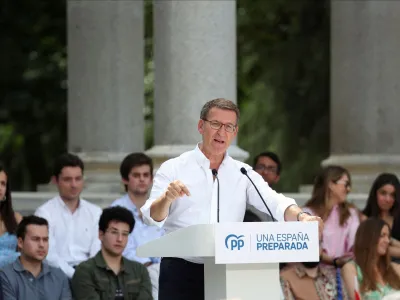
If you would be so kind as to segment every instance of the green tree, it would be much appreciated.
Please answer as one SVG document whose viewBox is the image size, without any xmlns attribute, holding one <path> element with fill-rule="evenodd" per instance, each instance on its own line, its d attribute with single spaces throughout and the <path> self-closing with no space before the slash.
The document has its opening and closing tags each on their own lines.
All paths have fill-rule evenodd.
<svg viewBox="0 0 400 300">
<path fill-rule="evenodd" d="M 330 28 L 329 1 L 292 0 L 258 0 L 252 1 L 238 0 L 238 98 L 243 115 L 239 137 L 239 145 L 251 153 L 250 163 L 256 154 L 268 149 L 277 152 L 282 158 L 284 166 L 283 174 L 279 189 L 286 191 L 297 191 L 299 184 L 310 183 L 321 162 L 329 153 L 329 32 Z"/>
<path fill-rule="evenodd" d="M 22 0 L 18 1 L 4 0 L 1 6 L 0 24 L 2 29 L 0 33 L 0 43 L 1 47 L 0 66 L 2 72 L 0 76 L 0 122 L 7 130 L 12 132 L 12 138 L 4 140 L 5 134 L 1 132 L 4 145 L 1 150 L 3 163 L 10 169 L 14 189 L 32 189 L 38 184 L 49 180 L 49 173 L 54 156 L 66 150 L 66 2 L 40 0 L 36 1 Z"/>
</svg>

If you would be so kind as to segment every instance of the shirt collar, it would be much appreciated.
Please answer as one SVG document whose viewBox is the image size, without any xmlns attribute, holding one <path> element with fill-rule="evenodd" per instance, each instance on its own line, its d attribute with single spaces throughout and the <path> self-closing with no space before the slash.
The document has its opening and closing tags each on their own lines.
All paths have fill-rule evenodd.
<svg viewBox="0 0 400 300">
<path fill-rule="evenodd" d="M 71 212 L 69 208 L 62 199 L 61 196 L 58 195 L 56 198 L 57 198 L 57 201 L 61 206 L 62 207 L 66 209 Z M 76 211 L 80 209 L 82 207 L 83 203 L 80 198 L 79 201 L 79 202 L 76 210 L 74 211 Z"/>
<path fill-rule="evenodd" d="M 107 270 L 111 270 L 108 266 L 102 254 L 101 250 L 95 255 L 94 260 L 96 265 L 100 268 Z M 126 260 L 126 258 L 122 257 L 121 266 L 120 271 L 125 273 L 129 273 L 132 271 L 128 268 L 123 267 L 127 265 Z"/>
<path fill-rule="evenodd" d="M 126 193 L 123 197 L 123 201 L 122 201 L 124 205 L 128 206 L 131 210 L 137 213 L 138 211 L 136 206 L 132 201 L 130 198 L 128 193 Z"/>
<path fill-rule="evenodd" d="M 13 269 L 17 272 L 28 272 L 27 269 L 26 271 L 20 260 L 20 258 L 17 258 L 13 263 Z M 41 271 L 38 277 L 39 277 L 46 274 L 50 272 L 50 270 L 49 266 L 45 263 L 42 262 L 42 266 Z"/>
<path fill-rule="evenodd" d="M 196 146 L 196 148 L 194 149 L 196 160 L 200 166 L 204 167 L 205 169 L 209 169 L 210 167 L 210 162 L 209 160 L 200 149 L 199 146 L 202 143 L 198 143 Z M 224 155 L 224 158 L 221 164 L 222 165 L 224 165 L 227 160 L 228 160 L 229 156 L 227 152 L 227 150 Z"/>
</svg>

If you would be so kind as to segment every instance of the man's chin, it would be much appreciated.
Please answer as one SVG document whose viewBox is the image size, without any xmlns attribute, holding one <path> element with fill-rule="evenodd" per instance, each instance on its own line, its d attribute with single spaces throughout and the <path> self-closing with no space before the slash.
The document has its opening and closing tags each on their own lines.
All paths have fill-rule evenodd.
<svg viewBox="0 0 400 300">
<path fill-rule="evenodd" d="M 137 197 L 144 197 L 148 195 L 148 190 L 136 190 L 132 193 Z"/>
</svg>

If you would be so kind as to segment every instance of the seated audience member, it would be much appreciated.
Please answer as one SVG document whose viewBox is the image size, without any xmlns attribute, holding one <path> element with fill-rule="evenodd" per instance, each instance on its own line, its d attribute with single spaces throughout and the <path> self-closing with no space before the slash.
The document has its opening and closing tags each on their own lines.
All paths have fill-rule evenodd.
<svg viewBox="0 0 400 300">
<path fill-rule="evenodd" d="M 134 228 L 135 222 L 134 218 L 131 212 L 125 208 L 118 206 L 104 209 L 99 222 L 99 237 L 101 241 L 101 250 L 92 258 L 78 265 L 71 283 L 73 295 L 75 299 L 84 300 L 94 299 L 101 300 L 107 300 L 111 299 L 118 300 L 152 300 L 152 288 L 148 270 L 143 264 L 123 258 L 122 254 L 128 241 L 128 237 Z"/>
<path fill-rule="evenodd" d="M 390 226 L 392 239 L 389 248 L 389 252 L 395 261 L 400 261 L 400 255 L 400 212 L 399 208 L 400 200 L 400 183 L 396 175 L 388 173 L 383 173 L 376 178 L 370 190 L 366 206 L 362 212 L 363 214 L 362 220 L 364 220 L 370 217 L 375 217 L 380 218 L 386 222 Z"/>
<path fill-rule="evenodd" d="M 282 165 L 278 155 L 272 152 L 263 152 L 256 156 L 253 163 L 253 169 L 263 177 L 264 181 L 268 183 L 272 187 L 277 184 L 280 178 L 280 174 L 282 169 Z"/>
<path fill-rule="evenodd" d="M 282 169 L 282 165 L 278 155 L 272 152 L 263 152 L 256 156 L 253 162 L 253 169 L 263 177 L 264 181 L 268 183 L 272 188 L 277 184 L 280 178 L 280 174 Z M 266 221 L 268 222 L 273 221 L 271 215 L 261 212 L 259 214 L 261 221 Z M 247 208 L 248 210 L 252 207 L 247 203 Z"/>
<path fill-rule="evenodd" d="M 84 167 L 82 160 L 77 156 L 70 154 L 64 154 L 56 159 L 53 172 L 53 180 L 56 184 L 59 192 L 59 195 L 47 201 L 36 210 L 35 215 L 40 216 L 48 220 L 50 229 L 50 235 L 49 252 L 47 260 L 50 264 L 56 267 L 60 267 L 69 278 L 72 278 L 74 271 L 74 267 L 83 261 L 95 255 L 100 250 L 100 242 L 98 238 L 98 221 L 101 214 L 101 209 L 80 197 L 84 183 L 83 173 Z"/>
<path fill-rule="evenodd" d="M 400 191 L 400 183 L 396 175 L 387 173 L 383 173 L 378 176 L 375 180 L 370 190 L 366 205 L 362 213 L 363 214 L 362 219 L 365 220 L 368 218 L 373 217 L 381 218 L 383 220 L 392 228 L 395 215 L 399 213 Z"/>
<path fill-rule="evenodd" d="M 358 292 L 363 300 L 380 300 L 385 296 L 397 290 L 400 290 L 400 271 L 398 265 L 390 262 L 390 257 L 388 251 L 390 236 L 390 230 L 389 225 L 379 218 L 370 218 L 360 224 L 356 235 L 354 247 L 354 260 L 345 264 L 342 269 L 345 286 L 351 299 L 357 299 L 355 295 Z"/>
<path fill-rule="evenodd" d="M 126 208 L 132 212 L 135 220 L 135 225 L 133 231 L 129 236 L 128 242 L 123 254 L 124 257 L 144 264 L 148 269 L 152 283 L 154 299 L 158 299 L 158 286 L 160 262 L 160 257 L 140 257 L 136 256 L 136 248 L 152 240 L 159 238 L 164 234 L 164 230 L 156 226 L 150 226 L 144 223 L 140 211 L 140 209 L 147 200 L 149 191 L 151 187 L 153 178 L 153 164 L 151 158 L 143 153 L 132 153 L 125 157 L 120 166 L 120 174 L 127 193 L 122 197 L 114 201 L 111 206 L 121 206 Z"/>
<path fill-rule="evenodd" d="M 285 269 L 280 272 L 280 276 L 282 288 L 285 300 L 345 300 L 349 299 L 346 290 L 343 286 L 342 279 L 336 269 L 331 266 L 320 264 L 320 262 L 305 262 L 303 263 L 297 263 L 288 265 Z"/>
<path fill-rule="evenodd" d="M 17 251 L 17 238 L 15 233 L 18 223 L 21 221 L 22 217 L 21 215 L 13 210 L 11 194 L 10 183 L 8 176 L 4 168 L 0 165 L 0 268 L 1 268 L 10 263 L 15 261 L 19 254 Z"/>
<path fill-rule="evenodd" d="M 353 247 L 355 235 L 360 222 L 358 210 L 346 201 L 347 195 L 350 191 L 351 181 L 349 172 L 345 169 L 339 166 L 328 166 L 317 176 L 314 185 L 311 199 L 306 204 L 304 210 L 323 219 L 324 223 L 324 227 L 322 241 L 323 252 L 321 256 L 321 262 L 338 267 L 342 266 L 353 256 Z"/>
<path fill-rule="evenodd" d="M 0 270 L 1 292 L 4 300 L 41 300 L 45 299 L 58 300 L 63 300 L 72 299 L 68 278 L 60 269 L 49 266 L 44 260 L 48 252 L 48 247 L 49 233 L 47 220 L 36 216 L 28 216 L 23 218 L 19 225 L 17 230 L 18 244 L 21 254 L 15 261 Z"/>
</svg>

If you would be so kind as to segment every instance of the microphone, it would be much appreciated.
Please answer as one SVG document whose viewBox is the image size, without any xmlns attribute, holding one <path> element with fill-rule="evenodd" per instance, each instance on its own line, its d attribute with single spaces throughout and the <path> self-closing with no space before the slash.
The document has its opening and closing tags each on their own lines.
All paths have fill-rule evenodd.
<svg viewBox="0 0 400 300">
<path fill-rule="evenodd" d="M 250 177 L 248 176 L 247 171 L 243 166 L 242 168 L 240 168 L 241 173 L 245 175 L 250 181 L 256 190 L 261 199 L 267 210 L 272 218 L 272 219 L 275 223 L 277 221 L 274 217 L 266 203 L 263 198 L 261 194 L 256 186 Z"/>
<path fill-rule="evenodd" d="M 220 197 L 219 186 L 219 182 L 218 173 L 216 169 L 212 169 L 212 173 L 215 177 L 217 180 L 217 185 L 218 183 L 217 190 L 217 221 L 219 224 L 219 213 L 220 209 L 219 207 Z"/>
</svg>

